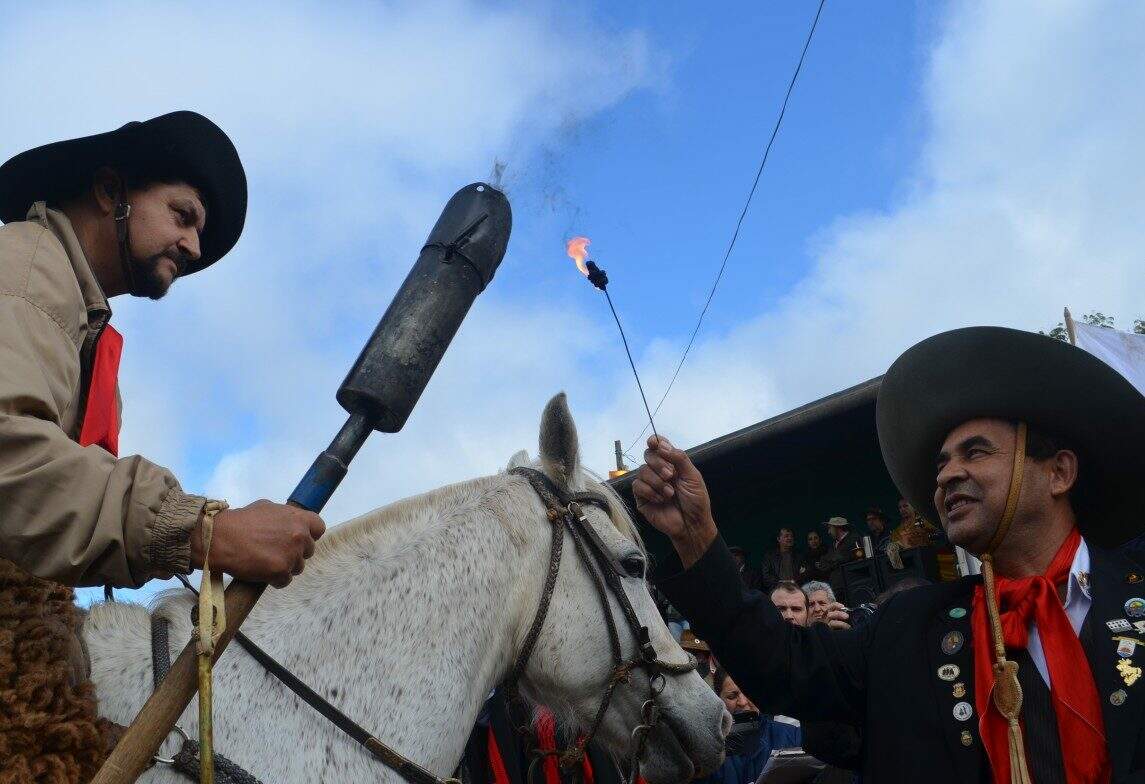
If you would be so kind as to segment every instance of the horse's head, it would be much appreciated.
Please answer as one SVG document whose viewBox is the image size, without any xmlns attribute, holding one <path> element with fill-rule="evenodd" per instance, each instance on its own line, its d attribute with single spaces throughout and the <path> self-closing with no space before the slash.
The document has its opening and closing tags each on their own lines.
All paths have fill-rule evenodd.
<svg viewBox="0 0 1145 784">
<path fill-rule="evenodd" d="M 551 600 L 520 678 L 520 688 L 529 698 L 553 708 L 559 721 L 585 732 L 592 729 L 611 682 L 619 678 L 595 734 L 627 769 L 633 754 L 640 748 L 640 773 L 651 784 L 689 781 L 696 772 L 712 772 L 722 760 L 724 738 L 731 722 L 722 702 L 689 664 L 693 662 L 672 637 L 650 596 L 646 575 L 648 559 L 633 521 L 616 494 L 581 467 L 576 429 L 563 393 L 550 400 L 543 415 L 540 432 L 540 462 L 532 467 L 543 473 L 547 485 L 562 502 L 579 493 L 591 493 L 605 500 L 605 509 L 588 501 L 580 504 L 580 528 L 557 522 L 563 527 L 562 554 Z M 546 503 L 524 477 L 519 484 L 532 525 L 546 531 L 536 555 L 549 552 L 551 497 Z M 523 614 L 516 650 L 521 651 L 536 617 L 539 594 Z M 655 663 L 642 662 L 641 628 L 646 629 Z M 653 709 L 646 705 L 654 691 L 659 720 L 648 722 Z M 619 646 L 619 661 L 607 614 L 611 616 Z M 635 731 L 648 723 L 652 728 Z"/>
</svg>

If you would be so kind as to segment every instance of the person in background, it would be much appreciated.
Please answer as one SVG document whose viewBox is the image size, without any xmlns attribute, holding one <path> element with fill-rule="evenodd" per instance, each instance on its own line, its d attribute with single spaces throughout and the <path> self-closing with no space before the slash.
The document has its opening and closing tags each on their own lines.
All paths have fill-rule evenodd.
<svg viewBox="0 0 1145 784">
<path fill-rule="evenodd" d="M 784 527 L 779 530 L 776 540 L 777 548 L 765 555 L 762 565 L 762 586 L 764 590 L 769 590 L 779 583 L 784 581 L 793 582 L 800 577 L 799 570 L 801 563 L 801 558 L 794 548 L 794 534 L 792 529 Z"/>
<path fill-rule="evenodd" d="M 865 514 L 865 521 L 871 537 L 872 547 L 875 552 L 884 552 L 891 538 L 888 521 L 884 512 L 879 507 L 870 507 Z"/>
<path fill-rule="evenodd" d="M 711 653 L 710 648 L 704 641 L 700 639 L 689 629 L 684 629 L 679 641 L 681 647 L 690 653 L 698 660 L 698 673 L 710 683 L 710 677 L 717 667 L 715 660 Z"/>
<path fill-rule="evenodd" d="M 832 605 L 837 603 L 835 595 L 831 587 L 828 583 L 820 581 L 811 581 L 803 585 L 802 589 L 807 597 L 809 623 L 827 620 L 827 614 Z"/>
<path fill-rule="evenodd" d="M 729 549 L 738 566 L 739 573 L 746 588 L 750 590 L 762 590 L 762 581 L 760 573 L 747 565 L 748 556 L 745 549 L 737 545 L 733 545 Z"/>
<path fill-rule="evenodd" d="M 899 498 L 898 507 L 900 522 L 891 535 L 892 541 L 898 542 L 905 548 L 923 547 L 929 545 L 937 530 L 933 525 L 915 511 L 913 506 L 904 498 Z"/>
<path fill-rule="evenodd" d="M 820 533 L 813 529 L 807 535 L 807 541 L 808 549 L 804 555 L 800 570 L 799 579 L 803 581 L 810 580 L 826 580 L 829 576 L 829 571 L 824 571 L 817 566 L 818 561 L 826 556 L 829 550 Z"/>
<path fill-rule="evenodd" d="M 773 604 L 779 612 L 783 620 L 798 626 L 806 626 L 808 614 L 807 596 L 795 582 L 781 582 L 772 590 L 770 597 Z"/>
<path fill-rule="evenodd" d="M 799 748 L 802 741 L 801 732 L 798 726 L 771 716 L 762 715 L 757 707 L 740 689 L 724 670 L 718 669 L 714 676 L 713 689 L 720 695 L 733 718 L 733 726 L 726 739 L 726 757 L 720 768 L 707 777 L 694 780 L 706 784 L 753 784 L 759 777 L 773 750 L 784 748 Z"/>
<path fill-rule="evenodd" d="M 801 728 L 804 750 L 829 766 L 815 781 L 822 782 L 850 781 L 849 771 L 858 770 L 861 747 L 861 735 L 855 726 L 844 722 L 802 721 L 784 716 L 774 718 Z M 823 610 L 820 618 L 812 620 L 808 611 L 808 590 L 799 588 L 795 583 L 781 583 L 772 593 L 772 601 L 784 620 L 796 626 L 807 626 L 813 623 L 825 623 L 833 629 L 850 629 L 850 617 L 845 607 L 834 600 L 834 594 L 830 593 L 831 601 Z M 817 582 L 810 584 L 831 590 L 827 583 Z"/>
<path fill-rule="evenodd" d="M 833 516 L 823 524 L 827 527 L 831 542 L 827 554 L 816 563 L 819 569 L 827 572 L 827 580 L 838 595 L 844 593 L 842 584 L 841 565 L 854 559 L 854 553 L 859 537 L 852 531 L 847 519 L 840 516 Z"/>
</svg>

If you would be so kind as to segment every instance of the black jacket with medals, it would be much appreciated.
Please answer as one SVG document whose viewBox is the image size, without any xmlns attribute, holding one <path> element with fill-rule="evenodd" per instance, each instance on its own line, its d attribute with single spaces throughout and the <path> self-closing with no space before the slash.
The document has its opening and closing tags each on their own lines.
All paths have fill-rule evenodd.
<svg viewBox="0 0 1145 784">
<path fill-rule="evenodd" d="M 784 622 L 766 595 L 743 589 L 722 539 L 717 539 L 697 564 L 657 582 L 746 693 L 765 712 L 793 716 L 804 721 L 843 721 L 862 727 L 864 779 L 882 784 L 990 782 L 989 766 L 979 734 L 977 708 L 967 717 L 962 702 L 974 706 L 973 649 L 971 642 L 971 600 L 978 576 L 914 589 L 893 596 L 861 630 L 836 631 L 819 624 L 804 629 Z M 1145 646 L 1145 634 L 1110 631 L 1105 621 L 1124 618 L 1126 601 L 1145 595 L 1145 566 L 1123 555 L 1090 546 L 1090 583 L 1093 600 L 1080 636 L 1100 696 L 1115 784 L 1145 783 L 1145 677 L 1127 685 L 1118 674 L 1117 635 L 1138 637 Z M 956 631 L 957 649 L 944 654 L 943 638 Z M 681 569 L 675 557 L 664 567 Z M 1145 662 L 1145 647 L 1137 663 Z"/>
</svg>

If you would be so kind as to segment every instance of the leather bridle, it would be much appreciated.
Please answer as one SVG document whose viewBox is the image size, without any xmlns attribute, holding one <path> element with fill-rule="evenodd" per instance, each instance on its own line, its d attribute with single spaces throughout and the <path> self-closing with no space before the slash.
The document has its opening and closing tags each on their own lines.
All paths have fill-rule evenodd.
<svg viewBox="0 0 1145 784">
<path fill-rule="evenodd" d="M 609 637 L 613 667 L 605 687 L 597 710 L 586 732 L 568 749 L 537 752 L 529 769 L 529 782 L 536 763 L 548 756 L 556 756 L 564 769 L 578 764 L 584 759 L 586 747 L 599 729 L 616 688 L 621 683 L 630 684 L 633 670 L 644 669 L 648 672 L 649 694 L 641 709 L 642 722 L 632 732 L 632 754 L 629 767 L 629 782 L 635 782 L 638 776 L 640 760 L 649 734 L 659 722 L 661 713 L 658 699 L 665 685 L 664 673 L 685 674 L 698 668 L 697 660 L 689 653 L 686 662 L 677 664 L 660 660 L 651 642 L 649 628 L 641 623 L 621 583 L 622 571 L 584 514 L 583 505 L 594 505 L 610 515 L 610 503 L 604 495 L 591 492 L 567 493 L 539 470 L 519 466 L 509 472 L 526 479 L 545 505 L 552 533 L 549 564 L 539 605 L 521 649 L 505 684 L 510 697 L 519 697 L 518 682 L 529 661 L 547 616 L 554 590 L 563 550 L 564 532 L 569 533 L 579 558 L 591 578 L 602 608 Z M 616 621 L 607 597 L 610 592 L 619 604 L 624 621 L 637 642 L 637 653 L 625 660 Z"/>
</svg>

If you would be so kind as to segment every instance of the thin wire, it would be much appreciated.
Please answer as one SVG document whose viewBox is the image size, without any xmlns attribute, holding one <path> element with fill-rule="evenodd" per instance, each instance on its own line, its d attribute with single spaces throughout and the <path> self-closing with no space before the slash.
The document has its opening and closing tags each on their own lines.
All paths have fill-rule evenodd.
<svg viewBox="0 0 1145 784">
<path fill-rule="evenodd" d="M 626 336 L 613 303 L 611 297 L 606 288 L 602 288 L 621 336 L 623 344 L 645 408 L 649 418 L 649 422 L 655 435 L 659 438 L 653 419 L 653 415 L 650 409 L 641 381 L 632 356 Z"/>
<path fill-rule="evenodd" d="M 673 386 L 692 347 L 713 299 L 739 235 L 743 223 L 784 117 L 791 95 L 819 21 L 826 0 L 820 0 L 817 11 L 801 52 L 798 62 L 791 78 L 776 121 L 766 146 L 752 185 L 717 274 L 687 345 L 666 389 L 654 410 L 649 412 L 649 421 L 655 435 L 655 428 L 652 424 L 652 415 L 658 413 Z M 646 425 L 624 452 L 626 453 L 636 445 L 647 431 Z"/>
</svg>

